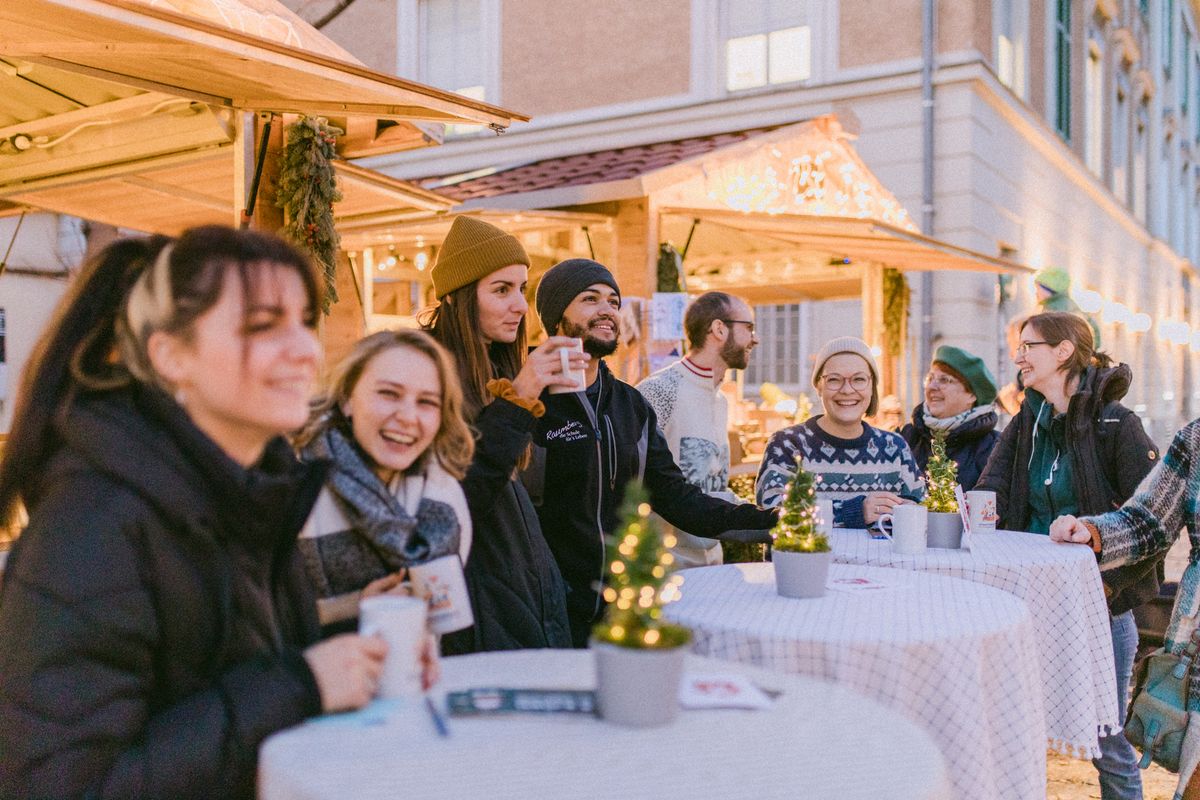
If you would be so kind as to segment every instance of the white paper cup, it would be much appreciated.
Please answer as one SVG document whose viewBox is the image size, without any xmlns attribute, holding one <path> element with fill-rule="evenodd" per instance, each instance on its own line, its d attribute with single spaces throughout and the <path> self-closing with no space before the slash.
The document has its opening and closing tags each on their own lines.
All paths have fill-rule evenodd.
<svg viewBox="0 0 1200 800">
<path fill-rule="evenodd" d="M 408 569 L 409 577 L 418 594 L 427 599 L 429 627 L 433 632 L 440 635 L 467 628 L 474 622 L 462 566 L 458 555 L 450 554 L 426 563 L 413 566 Z"/>
<path fill-rule="evenodd" d="M 570 369 L 570 358 L 572 353 L 583 353 L 582 340 L 576 344 L 563 346 L 556 350 L 560 359 L 562 374 L 574 381 L 573 385 L 553 385 L 548 388 L 549 394 L 556 394 L 577 392 L 586 390 L 586 375 L 584 369 Z"/>
<path fill-rule="evenodd" d="M 924 506 L 917 504 L 902 504 L 894 507 L 891 513 L 882 515 L 879 519 L 880 530 L 892 541 L 893 553 L 911 555 L 924 553 L 927 548 L 928 509 Z"/>
<path fill-rule="evenodd" d="M 380 680 L 378 696 L 384 698 L 411 697 L 422 695 L 421 681 L 422 669 L 420 654 L 426 632 L 426 601 L 420 598 L 390 595 L 367 597 L 360 602 L 359 632 L 366 636 L 378 635 L 388 644 L 388 650 Z"/>
<path fill-rule="evenodd" d="M 995 532 L 998 521 L 997 501 L 995 492 L 986 490 L 974 490 L 965 494 L 972 533 L 988 533 Z"/>
<path fill-rule="evenodd" d="M 833 502 L 829 499 L 817 499 L 816 502 L 818 526 L 818 532 L 827 536 L 831 534 L 834 526 Z"/>
</svg>

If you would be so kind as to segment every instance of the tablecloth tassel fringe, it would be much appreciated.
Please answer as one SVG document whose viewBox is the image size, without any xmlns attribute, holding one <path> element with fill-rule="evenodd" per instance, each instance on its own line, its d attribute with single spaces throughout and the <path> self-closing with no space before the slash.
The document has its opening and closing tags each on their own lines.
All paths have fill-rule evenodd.
<svg viewBox="0 0 1200 800">
<path fill-rule="evenodd" d="M 1076 744 L 1062 739 L 1054 739 L 1052 738 L 1048 740 L 1048 748 L 1054 752 L 1064 755 L 1071 758 L 1084 759 L 1093 759 L 1101 757 L 1101 753 L 1098 747 L 1092 747 L 1080 744 Z M 1117 731 L 1121 730 L 1118 726 Z"/>
</svg>

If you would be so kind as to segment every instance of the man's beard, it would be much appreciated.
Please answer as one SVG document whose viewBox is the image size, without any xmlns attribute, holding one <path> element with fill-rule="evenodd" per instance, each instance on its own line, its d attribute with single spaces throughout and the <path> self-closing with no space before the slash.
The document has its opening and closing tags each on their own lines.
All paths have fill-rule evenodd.
<svg viewBox="0 0 1200 800">
<path fill-rule="evenodd" d="M 559 334 L 565 336 L 581 339 L 584 352 L 595 358 L 602 358 L 610 355 L 618 348 L 618 337 L 614 336 L 612 341 L 605 341 L 592 336 L 587 327 L 574 324 L 563 318 L 559 326 Z M 611 321 L 615 331 L 619 330 L 619 323 L 614 317 Z"/>
<path fill-rule="evenodd" d="M 750 347 L 745 345 L 738 345 L 731 336 L 722 347 L 719 356 L 729 369 L 747 369 Z"/>
</svg>

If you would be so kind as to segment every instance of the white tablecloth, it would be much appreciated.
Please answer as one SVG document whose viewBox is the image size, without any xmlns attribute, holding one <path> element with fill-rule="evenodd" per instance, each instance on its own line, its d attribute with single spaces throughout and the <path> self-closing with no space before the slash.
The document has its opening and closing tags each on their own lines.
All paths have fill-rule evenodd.
<svg viewBox="0 0 1200 800">
<path fill-rule="evenodd" d="M 1045 722 L 1032 621 L 1025 603 L 1013 595 L 975 583 L 918 572 L 834 564 L 829 579 L 865 578 L 885 588 L 845 591 L 831 588 L 823 598 L 799 600 L 777 596 L 771 563 L 753 563 L 685 570 L 681 600 L 665 608 L 667 617 L 693 628 L 695 652 L 783 671 L 833 680 L 869 695 L 923 725 L 946 756 L 955 798 L 1045 798 Z"/>
<path fill-rule="evenodd" d="M 1025 600 L 1031 612 L 1038 645 L 1049 745 L 1056 751 L 1085 759 L 1099 756 L 1098 731 L 1110 732 L 1117 724 L 1117 697 L 1109 616 L 1095 557 L 1088 548 L 1057 545 L 1042 535 L 1005 531 L 973 537 L 970 551 L 931 549 L 920 555 L 894 555 L 890 541 L 871 539 L 865 531 L 838 529 L 830 538 L 835 562 L 913 569 L 965 579 L 1007 591 Z"/>
<path fill-rule="evenodd" d="M 825 682 L 690 656 L 687 669 L 699 672 L 747 672 L 759 686 L 784 691 L 768 711 L 685 711 L 668 727 L 636 730 L 612 726 L 593 717 L 576 715 L 449 718 L 450 738 L 438 738 L 423 707 L 397 709 L 384 724 L 366 725 L 326 718 L 271 737 L 260 751 L 259 800 L 441 798 L 625 800 L 644 798 L 691 800 L 744 797 L 800 800 L 906 798 L 951 799 L 943 758 L 928 735 L 908 720 L 861 695 Z M 594 684 L 592 653 L 544 650 L 481 654 L 445 659 L 441 690 L 483 687 L 591 688 Z"/>
</svg>

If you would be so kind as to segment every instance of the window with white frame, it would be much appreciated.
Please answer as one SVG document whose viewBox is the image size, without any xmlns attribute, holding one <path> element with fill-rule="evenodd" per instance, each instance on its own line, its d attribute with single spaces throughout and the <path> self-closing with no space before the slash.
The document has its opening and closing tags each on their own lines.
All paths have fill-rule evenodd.
<svg viewBox="0 0 1200 800">
<path fill-rule="evenodd" d="M 1089 170 L 1098 177 L 1103 172 L 1103 133 L 1105 125 L 1103 113 L 1104 82 L 1103 67 L 1103 55 L 1097 40 L 1091 37 L 1088 42 L 1088 48 L 1084 79 L 1085 112 L 1085 162 Z"/>
<path fill-rule="evenodd" d="M 489 43 L 485 41 L 485 27 L 483 23 L 483 0 L 419 0 L 420 78 L 422 82 L 478 100 L 492 100 L 487 95 L 490 65 L 488 61 Z"/>
<path fill-rule="evenodd" d="M 1055 0 L 1054 8 L 1052 44 L 1053 82 L 1053 118 L 1056 132 L 1069 142 L 1071 136 L 1071 5 L 1070 0 Z"/>
<path fill-rule="evenodd" d="M 1162 51 L 1163 69 L 1166 75 L 1170 76 L 1173 66 L 1175 52 L 1174 48 L 1175 38 L 1175 0 L 1162 0 L 1163 23 L 1161 31 L 1162 37 Z"/>
<path fill-rule="evenodd" d="M 812 72 L 812 33 L 808 3 L 804 0 L 720 0 L 720 22 L 724 56 L 725 90 L 735 92 L 772 85 L 792 83 L 808 80 Z"/>
<path fill-rule="evenodd" d="M 996 35 L 995 48 L 995 67 L 999 80 L 1019 97 L 1025 98 L 1027 94 L 1025 72 L 1028 30 L 1028 0 L 996 0 L 993 4 L 993 27 Z"/>
<path fill-rule="evenodd" d="M 804 386 L 806 361 L 803 357 L 806 346 L 802 323 L 802 304 L 755 306 L 755 314 L 760 343 L 751 353 L 745 376 L 745 386 L 758 386 L 765 382 L 771 382 L 790 392 Z"/>
<path fill-rule="evenodd" d="M 1112 117 L 1112 137 L 1110 186 L 1113 193 L 1122 204 L 1130 205 L 1128 172 L 1129 156 L 1129 129 L 1130 125 L 1129 106 L 1129 91 L 1127 81 L 1123 75 L 1117 75 L 1114 96 L 1114 109 Z"/>
</svg>

